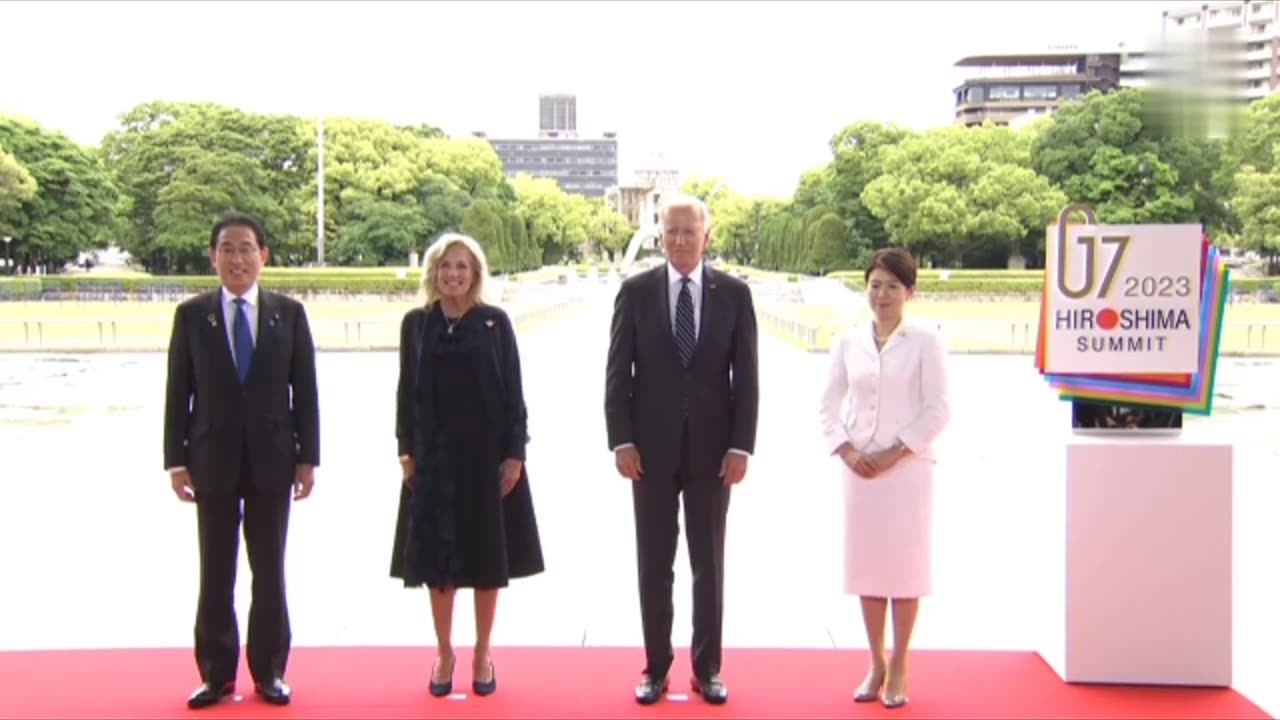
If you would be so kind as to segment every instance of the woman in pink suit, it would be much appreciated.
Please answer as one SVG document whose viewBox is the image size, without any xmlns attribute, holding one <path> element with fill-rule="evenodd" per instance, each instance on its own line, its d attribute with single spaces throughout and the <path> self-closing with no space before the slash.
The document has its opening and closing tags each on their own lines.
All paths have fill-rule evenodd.
<svg viewBox="0 0 1280 720">
<path fill-rule="evenodd" d="M 871 666 L 854 699 L 858 702 L 880 701 L 890 709 L 907 704 L 907 652 L 918 609 L 918 599 L 931 593 L 931 537 L 934 458 L 930 446 L 949 421 L 945 344 L 935 330 L 903 321 L 905 304 L 914 294 L 917 270 L 911 255 L 898 247 L 878 250 L 865 273 L 866 293 L 875 319 L 868 325 L 860 325 L 838 337 L 833 346 L 828 379 L 821 400 L 820 419 L 826 447 L 842 460 L 845 491 L 845 589 L 859 598 L 871 653 Z M 894 643 L 892 656 L 886 654 L 885 625 L 890 603 L 893 611 Z"/>
</svg>

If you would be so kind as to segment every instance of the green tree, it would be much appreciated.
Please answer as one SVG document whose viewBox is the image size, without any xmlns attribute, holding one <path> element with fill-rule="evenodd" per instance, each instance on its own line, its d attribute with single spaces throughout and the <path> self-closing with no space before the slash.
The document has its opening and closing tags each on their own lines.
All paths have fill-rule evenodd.
<svg viewBox="0 0 1280 720">
<path fill-rule="evenodd" d="M 1269 259 L 1269 271 L 1274 272 L 1280 267 L 1280 167 L 1273 163 L 1271 169 L 1262 172 L 1251 166 L 1246 166 L 1235 179 L 1236 191 L 1233 204 L 1241 220 L 1240 249 L 1257 252 Z M 1280 155 L 1280 144 L 1273 151 Z"/>
<path fill-rule="evenodd" d="M 1172 132 L 1170 124 L 1160 121 L 1160 104 L 1141 90 L 1127 89 L 1112 93 L 1092 92 L 1081 101 L 1064 104 L 1035 138 L 1032 151 L 1034 169 L 1064 190 L 1071 201 L 1093 204 L 1101 221 L 1111 223 L 1172 223 L 1203 222 L 1215 228 L 1229 227 L 1233 222 L 1225 203 L 1224 176 L 1219 173 L 1223 148 L 1221 141 Z"/>
<path fill-rule="evenodd" d="M 586 226 L 591 214 L 590 205 L 582 196 L 566 194 L 553 179 L 520 175 L 512 179 L 511 184 L 529 228 L 529 235 L 540 252 L 540 264 L 556 264 L 577 254 L 576 248 L 588 238 Z"/>
<path fill-rule="evenodd" d="M 506 217 L 507 235 L 511 246 L 510 270 L 518 272 L 531 269 L 536 266 L 536 250 L 529 239 L 525 220 L 518 210 L 512 212 Z"/>
<path fill-rule="evenodd" d="M 423 207 L 411 201 L 395 201 L 372 197 L 363 197 L 351 204 L 349 220 L 342 225 L 332 251 L 335 264 L 375 266 L 387 264 L 407 265 L 410 251 L 421 250 L 430 227 L 430 221 Z"/>
<path fill-rule="evenodd" d="M 505 268 L 507 261 L 502 252 L 502 241 L 506 231 L 505 223 L 491 202 L 484 200 L 476 200 L 465 211 L 462 224 L 462 232 L 474 238 L 484 250 L 492 270 L 500 271 Z"/>
<path fill-rule="evenodd" d="M 315 165 L 307 163 L 308 151 L 315 143 L 315 130 L 296 117 L 257 115 L 210 103 L 179 103 L 153 102 L 140 105 L 121 115 L 121 128 L 106 135 L 101 149 L 126 200 L 125 209 L 133 231 L 123 246 L 153 272 L 208 272 L 207 231 L 219 215 L 231 210 L 252 212 L 265 222 L 273 248 L 272 263 L 299 262 L 310 257 L 314 222 L 305 215 L 306 199 L 302 189 L 315 180 Z"/>
<path fill-rule="evenodd" d="M 0 210 L 15 210 L 35 198 L 38 188 L 38 183 L 28 170 L 12 155 L 0 148 Z"/>
<path fill-rule="evenodd" d="M 0 228 L 13 237 L 11 251 L 15 264 L 48 272 L 57 270 L 84 251 L 105 247 L 111 243 L 119 197 L 115 186 L 101 159 L 94 151 L 80 146 L 62 134 L 46 130 L 33 122 L 0 116 L 0 145 L 29 175 L 36 185 L 35 194 L 25 202 L 0 208 Z"/>
<path fill-rule="evenodd" d="M 947 127 L 913 137 L 885 153 L 885 172 L 867 186 L 862 197 L 868 209 L 883 221 L 894 244 L 904 246 L 920 256 L 947 265 L 987 255 L 996 250 L 1005 257 L 1028 252 L 1027 242 L 1052 221 L 1067 199 L 1063 193 L 1030 168 L 1030 137 L 1006 128 L 973 128 Z"/>
<path fill-rule="evenodd" d="M 835 269 L 844 268 L 849 260 L 845 238 L 845 225 L 834 212 L 826 211 L 809 230 L 812 238 L 810 259 L 814 268 L 819 275 Z"/>
<path fill-rule="evenodd" d="M 882 248 L 889 244 L 889 236 L 882 219 L 871 212 L 866 205 L 863 194 L 867 186 L 885 172 L 888 153 L 914 135 L 911 131 L 897 126 L 868 121 L 861 121 L 850 124 L 834 135 L 829 144 L 834 157 L 827 170 L 813 179 L 822 182 L 824 190 L 814 190 L 812 199 L 806 198 L 806 206 L 830 205 L 844 221 L 848 230 L 849 256 L 854 259 L 869 250 Z"/>
</svg>

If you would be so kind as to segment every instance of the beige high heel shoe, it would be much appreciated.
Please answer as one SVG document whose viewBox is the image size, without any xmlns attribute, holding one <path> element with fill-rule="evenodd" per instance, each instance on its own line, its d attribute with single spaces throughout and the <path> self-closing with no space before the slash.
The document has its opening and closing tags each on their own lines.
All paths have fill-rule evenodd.
<svg viewBox="0 0 1280 720">
<path fill-rule="evenodd" d="M 858 703 L 867 703 L 876 701 L 880 698 L 880 694 L 885 682 L 887 671 L 881 671 L 877 673 L 874 668 L 868 671 L 867 675 L 862 683 L 857 689 L 854 695 L 854 701 Z"/>
<path fill-rule="evenodd" d="M 898 692 L 890 692 L 889 688 L 889 684 L 886 680 L 882 703 L 885 708 L 892 709 L 901 707 L 906 705 L 909 701 L 907 694 L 907 682 L 904 680 Z"/>
</svg>

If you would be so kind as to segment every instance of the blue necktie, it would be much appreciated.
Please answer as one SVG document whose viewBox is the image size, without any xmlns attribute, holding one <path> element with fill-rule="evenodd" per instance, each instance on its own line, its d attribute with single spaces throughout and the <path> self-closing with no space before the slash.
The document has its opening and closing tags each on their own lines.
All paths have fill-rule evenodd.
<svg viewBox="0 0 1280 720">
<path fill-rule="evenodd" d="M 692 297 L 689 287 L 690 280 L 687 276 L 681 278 L 682 286 L 678 297 L 676 315 L 676 328 L 675 337 L 677 349 L 683 366 L 688 367 L 691 361 L 696 345 L 696 334 L 694 320 Z"/>
<path fill-rule="evenodd" d="M 241 384 L 245 383 L 251 367 L 254 348 L 253 332 L 245 308 L 246 301 L 242 298 L 235 298 L 233 302 L 236 306 L 236 310 L 233 325 L 234 353 L 237 372 Z"/>
</svg>

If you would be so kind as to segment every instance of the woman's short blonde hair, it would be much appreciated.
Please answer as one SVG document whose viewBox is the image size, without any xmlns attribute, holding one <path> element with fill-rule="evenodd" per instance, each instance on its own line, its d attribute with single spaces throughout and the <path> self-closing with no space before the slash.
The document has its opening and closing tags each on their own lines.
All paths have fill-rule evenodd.
<svg viewBox="0 0 1280 720">
<path fill-rule="evenodd" d="M 429 246 L 424 256 L 421 288 L 427 307 L 438 301 L 440 295 L 437 283 L 438 268 L 443 256 L 456 245 L 461 245 L 467 249 L 473 260 L 473 274 L 472 283 L 468 293 L 468 300 L 474 304 L 483 304 L 485 284 L 489 271 L 486 256 L 478 242 L 471 237 L 460 233 L 445 233 Z"/>
</svg>

